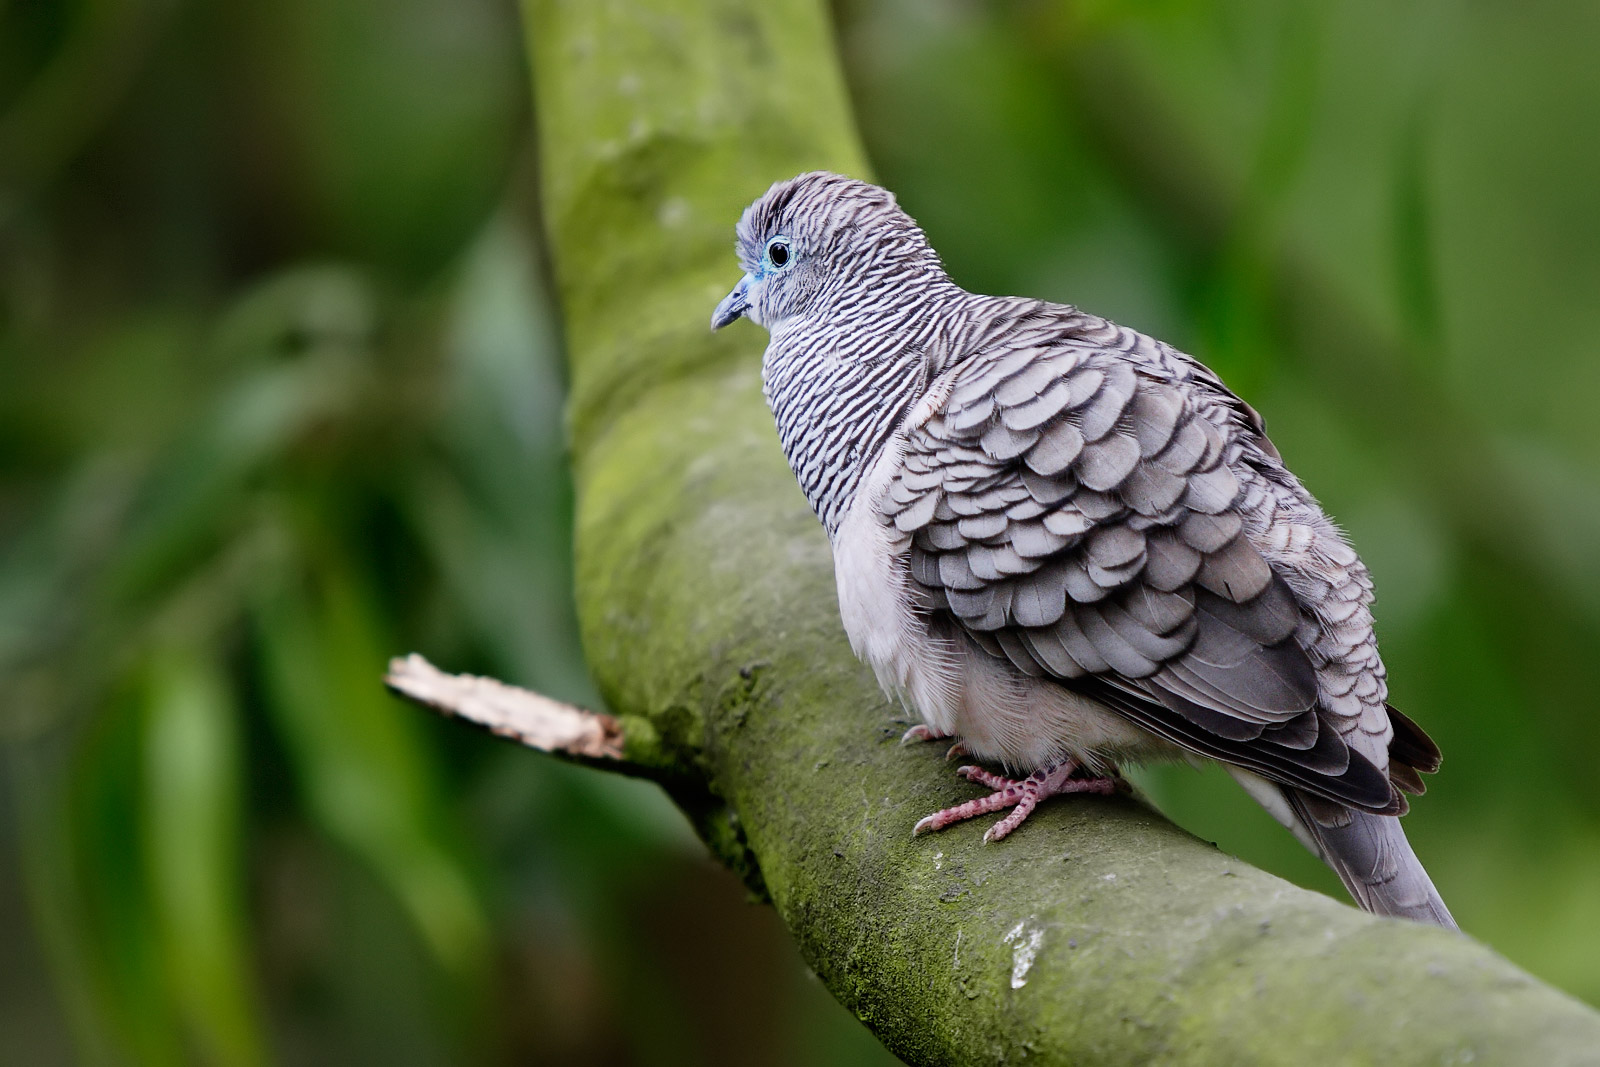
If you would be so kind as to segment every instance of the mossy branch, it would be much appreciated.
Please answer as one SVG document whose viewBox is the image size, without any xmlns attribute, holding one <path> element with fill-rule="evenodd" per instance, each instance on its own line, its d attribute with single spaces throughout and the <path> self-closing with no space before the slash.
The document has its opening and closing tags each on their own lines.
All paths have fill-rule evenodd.
<svg viewBox="0 0 1600 1067">
<path fill-rule="evenodd" d="M 620 748 L 674 783 L 713 848 L 766 892 L 825 984 L 908 1063 L 989 1063 L 1014 1058 L 1076 1063 L 1600 1063 L 1600 1017 L 1461 935 L 1363 914 L 1222 855 L 1127 797 L 1049 803 L 1001 846 L 980 846 L 978 824 L 912 839 L 914 819 L 953 799 L 956 783 L 934 746 L 899 747 L 900 721 L 844 644 L 826 544 L 781 459 L 759 390 L 758 357 L 765 337 L 747 324 L 709 335 L 708 312 L 738 275 L 729 248 L 737 212 L 772 181 L 816 166 L 865 175 L 821 0 L 655 0 L 526 0 L 541 138 L 546 236 L 560 288 L 573 381 L 570 425 L 578 491 L 578 598 L 588 662 L 620 722 Z"/>
</svg>

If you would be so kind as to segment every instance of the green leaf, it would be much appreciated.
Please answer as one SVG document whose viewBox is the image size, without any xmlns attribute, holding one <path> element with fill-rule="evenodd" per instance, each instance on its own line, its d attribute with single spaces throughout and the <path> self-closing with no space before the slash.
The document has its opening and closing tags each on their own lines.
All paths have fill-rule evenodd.
<svg viewBox="0 0 1600 1067">
<path fill-rule="evenodd" d="M 247 1065 L 264 1060 L 258 1022 L 255 1016 L 251 957 L 240 890 L 239 747 L 236 707 L 223 670 L 192 647 L 160 648 L 148 668 L 145 691 L 141 825 L 144 860 L 168 978 L 193 1040 L 209 1063 Z"/>
<path fill-rule="evenodd" d="M 433 953 L 451 972 L 467 977 L 481 966 L 486 952 L 487 924 L 463 862 L 448 845 L 440 816 L 441 798 L 432 754 L 419 737 L 420 722 L 412 710 L 396 703 L 379 684 L 390 644 L 380 631 L 371 599 L 353 576 L 334 564 L 311 575 L 306 592 L 289 582 L 263 593 L 256 613 L 269 709 L 291 755 L 309 813 L 329 835 L 365 859 L 401 901 Z"/>
</svg>

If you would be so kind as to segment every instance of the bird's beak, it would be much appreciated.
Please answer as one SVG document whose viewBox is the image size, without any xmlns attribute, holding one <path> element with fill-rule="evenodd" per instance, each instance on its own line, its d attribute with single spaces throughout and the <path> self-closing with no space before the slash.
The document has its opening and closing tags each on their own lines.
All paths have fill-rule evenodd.
<svg viewBox="0 0 1600 1067">
<path fill-rule="evenodd" d="M 750 278 L 747 273 L 734 288 L 717 306 L 711 318 L 711 329 L 715 331 L 733 322 L 745 314 L 749 307 L 748 292 Z"/>
</svg>

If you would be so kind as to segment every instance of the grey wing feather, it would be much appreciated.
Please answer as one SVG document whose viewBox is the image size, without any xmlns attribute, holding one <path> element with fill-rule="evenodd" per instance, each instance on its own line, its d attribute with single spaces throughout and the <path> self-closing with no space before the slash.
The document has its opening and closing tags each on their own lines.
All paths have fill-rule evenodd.
<svg viewBox="0 0 1600 1067">
<path fill-rule="evenodd" d="M 1276 474 L 1276 453 L 1265 440 L 1258 416 L 1203 369 L 1161 346 L 1156 358 L 1103 321 L 1077 318 L 1088 329 L 1065 330 L 1054 343 L 977 355 L 953 370 L 947 402 L 905 437 L 903 467 L 879 503 L 886 521 L 911 534 L 911 574 L 938 610 L 947 611 L 981 646 L 1029 674 L 1048 676 L 1096 698 L 1145 728 L 1183 747 L 1251 769 L 1308 796 L 1387 815 L 1404 809 L 1385 760 L 1388 722 L 1365 723 L 1373 693 L 1361 693 L 1362 671 L 1335 672 L 1326 698 L 1318 674 L 1336 656 L 1317 643 L 1319 622 L 1290 583 L 1302 577 L 1275 569 L 1247 527 L 1247 505 L 1263 493 L 1233 437 L 1259 437 L 1254 454 Z M 1345 635 L 1353 656 L 1365 655 L 1367 645 Z M 1409 785 L 1416 773 L 1401 767 L 1397 780 Z"/>
</svg>

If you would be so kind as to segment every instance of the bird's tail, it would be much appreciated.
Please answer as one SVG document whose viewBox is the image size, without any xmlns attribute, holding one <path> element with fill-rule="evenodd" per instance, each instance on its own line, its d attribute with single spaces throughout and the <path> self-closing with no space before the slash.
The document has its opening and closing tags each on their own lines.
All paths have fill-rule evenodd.
<svg viewBox="0 0 1600 1067">
<path fill-rule="evenodd" d="M 1350 893 L 1365 910 L 1383 915 L 1398 916 L 1457 930 L 1456 923 L 1408 841 L 1398 817 L 1376 815 L 1339 806 L 1291 789 L 1284 790 L 1295 815 L 1317 846 L 1316 851 L 1339 876 Z"/>
<path fill-rule="evenodd" d="M 1229 770 L 1245 789 L 1338 874 L 1347 889 L 1362 909 L 1382 915 L 1398 916 L 1451 929 L 1458 927 L 1406 837 L 1399 818 L 1356 811 L 1272 782 L 1251 772 L 1229 766 Z"/>
</svg>

